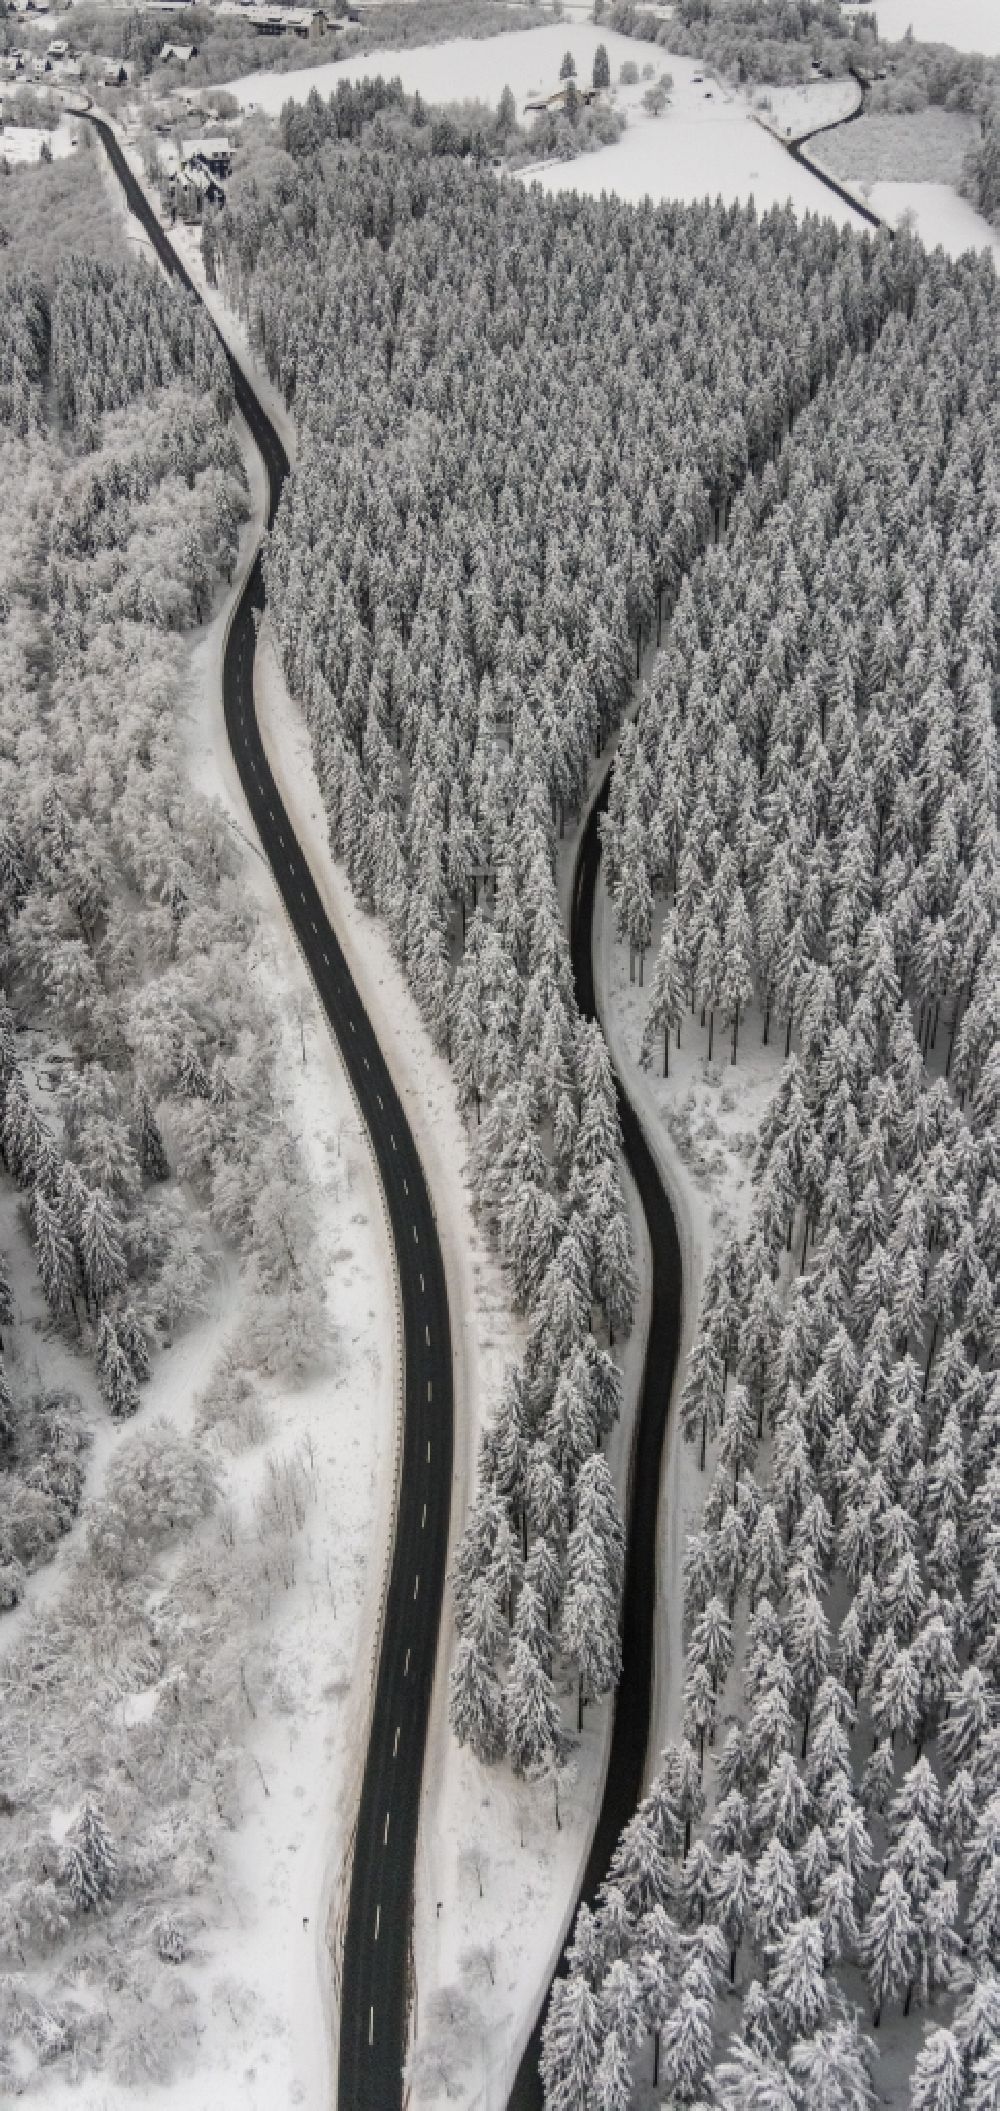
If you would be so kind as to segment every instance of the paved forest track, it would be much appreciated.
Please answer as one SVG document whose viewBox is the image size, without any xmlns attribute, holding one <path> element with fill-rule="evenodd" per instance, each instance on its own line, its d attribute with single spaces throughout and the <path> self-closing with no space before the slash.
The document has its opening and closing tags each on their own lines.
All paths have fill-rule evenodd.
<svg viewBox="0 0 1000 2111">
<path fill-rule="evenodd" d="M 338 2102 L 341 2111 L 399 2111 L 402 2105 L 413 1881 L 421 1784 L 447 1556 L 452 1480 L 453 1424 L 452 1350 L 444 1265 L 426 1181 L 401 1102 L 267 761 L 255 710 L 253 676 L 257 621 L 265 603 L 262 558 L 259 550 L 233 613 L 224 656 L 223 685 L 227 734 L 243 789 L 280 893 L 340 1049 L 375 1155 L 394 1241 L 403 1323 L 404 1426 L 398 1504 L 366 1763 L 358 1814 L 347 1915 L 340 2012 Z M 222 339 L 241 413 L 264 462 L 268 483 L 267 524 L 272 524 L 289 465 L 281 440 L 238 361 Z M 197 290 L 150 206 L 109 124 L 92 115 L 115 174 L 167 273 L 197 295 Z"/>
<path fill-rule="evenodd" d="M 639 1194 L 648 1229 L 652 1261 L 651 1307 L 627 1497 L 627 1549 L 622 1614 L 622 1673 L 615 1700 L 611 1747 L 604 1793 L 577 1903 L 592 1903 L 609 1865 L 620 1834 L 641 1799 L 650 1731 L 654 1662 L 657 1544 L 662 1455 L 682 1330 L 682 1269 L 680 1244 L 673 1212 L 637 1115 L 617 1074 L 615 1080 L 625 1159 Z M 601 852 L 598 820 L 608 804 L 611 764 L 588 816 L 577 856 L 571 907 L 571 952 L 577 1001 L 584 1017 L 597 1018 L 593 954 L 594 911 Z M 509 2111 L 541 2111 L 543 2095 L 538 2066 L 548 1986 L 509 2098 Z"/>
</svg>

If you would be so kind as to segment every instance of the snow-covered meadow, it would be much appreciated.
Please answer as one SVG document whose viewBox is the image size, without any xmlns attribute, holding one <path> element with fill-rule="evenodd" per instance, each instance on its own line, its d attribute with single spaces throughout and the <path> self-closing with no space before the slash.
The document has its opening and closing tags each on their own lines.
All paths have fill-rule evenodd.
<svg viewBox="0 0 1000 2111">
<path fill-rule="evenodd" d="M 668 71 L 674 84 L 666 111 L 658 118 L 645 113 L 641 101 L 648 81 L 614 89 L 615 106 L 627 112 L 628 128 L 618 144 L 526 173 L 548 191 L 570 189 L 592 195 L 607 190 L 628 201 L 719 197 L 730 203 L 754 197 L 762 211 L 790 200 L 797 210 L 830 214 L 842 224 L 861 225 L 858 217 L 788 155 L 739 94 L 707 76 L 698 62 L 575 20 L 484 40 L 457 40 L 437 46 L 377 52 L 282 75 L 256 74 L 226 84 L 243 106 L 276 113 L 287 99 L 304 100 L 313 89 L 327 97 L 341 80 L 399 76 L 407 93 L 419 92 L 427 102 L 497 101 L 504 84 L 510 86 L 521 110 L 526 100 L 556 88 L 562 54 L 572 51 L 580 81 L 590 80 L 597 44 L 606 45 L 616 85 L 623 63 L 650 69 L 651 80 Z"/>
<path fill-rule="evenodd" d="M 760 120 L 784 139 L 799 140 L 820 127 L 837 124 L 855 110 L 859 102 L 859 89 L 854 79 L 819 80 L 802 84 L 769 85 L 753 94 L 753 107 Z"/>
<path fill-rule="evenodd" d="M 955 259 L 968 250 L 989 251 L 1000 268 L 1000 233 L 947 183 L 880 181 L 869 186 L 867 193 L 872 208 L 891 225 L 899 226 L 906 218 L 928 248 L 942 247 L 947 255 Z"/>
</svg>

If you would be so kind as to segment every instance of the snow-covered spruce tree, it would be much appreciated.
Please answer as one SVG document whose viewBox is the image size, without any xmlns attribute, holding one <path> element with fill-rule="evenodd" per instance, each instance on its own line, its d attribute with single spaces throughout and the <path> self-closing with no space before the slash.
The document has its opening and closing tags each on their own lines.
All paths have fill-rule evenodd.
<svg viewBox="0 0 1000 2111">
<path fill-rule="evenodd" d="M 85 1799 L 80 1815 L 67 1838 L 63 1853 L 61 1875 L 77 1910 L 82 1913 L 96 1910 L 114 1894 L 118 1880 L 118 1862 L 117 1849 L 100 1806 L 93 1796 Z"/>
</svg>

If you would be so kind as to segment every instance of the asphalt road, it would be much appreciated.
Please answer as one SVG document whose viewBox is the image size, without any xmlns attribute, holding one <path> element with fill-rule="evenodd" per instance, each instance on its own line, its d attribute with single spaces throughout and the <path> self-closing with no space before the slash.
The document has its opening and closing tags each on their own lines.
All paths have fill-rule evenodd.
<svg viewBox="0 0 1000 2111">
<path fill-rule="evenodd" d="M 341 1998 L 338 2102 L 341 2111 L 395 2111 L 402 2103 L 413 1882 L 421 1781 L 447 1555 L 452 1477 L 453 1427 L 452 1349 L 444 1268 L 431 1202 L 408 1123 L 376 1038 L 267 764 L 254 704 L 255 617 L 265 604 L 262 564 L 258 553 L 235 611 L 225 652 L 223 678 L 226 725 L 234 760 L 265 853 L 340 1049 L 376 1157 L 392 1229 L 402 1306 L 405 1410 L 398 1510 L 369 1743 L 357 1822 L 347 1919 Z M 265 464 L 268 482 L 268 525 L 272 522 L 289 464 L 279 437 L 238 362 L 223 344 L 233 377 L 237 402 Z M 145 198 L 109 126 L 93 117 L 116 175 L 168 273 L 196 290 Z"/>
<path fill-rule="evenodd" d="M 791 158 L 797 161 L 828 189 L 873 228 L 880 229 L 888 225 L 872 209 L 805 152 L 805 148 L 813 139 L 855 122 L 866 114 L 869 99 L 867 90 L 859 75 L 855 75 L 859 88 L 859 101 L 856 108 L 843 117 L 815 128 L 795 141 L 782 141 Z"/>
<path fill-rule="evenodd" d="M 627 1511 L 627 1550 L 622 1612 L 622 1673 L 617 1694 L 605 1791 L 577 1903 L 593 1903 L 622 1829 L 640 1802 L 649 1741 L 653 1679 L 657 1537 L 662 1452 L 681 1337 L 682 1262 L 676 1224 L 654 1160 L 633 1107 L 616 1074 L 616 1088 L 625 1157 L 646 1217 L 652 1257 L 651 1311 L 630 1472 Z M 590 814 L 580 845 L 572 895 L 571 950 L 577 1002 L 584 1017 L 597 1017 L 593 957 L 593 919 L 600 855 L 598 820 L 608 801 L 610 769 Z M 543 2095 L 538 2066 L 548 1988 L 509 2097 L 509 2111 L 541 2111 Z"/>
</svg>

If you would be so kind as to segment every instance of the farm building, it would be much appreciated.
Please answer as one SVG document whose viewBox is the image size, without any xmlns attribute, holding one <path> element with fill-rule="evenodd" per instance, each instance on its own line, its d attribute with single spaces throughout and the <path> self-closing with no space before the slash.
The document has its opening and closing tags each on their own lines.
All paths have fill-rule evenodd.
<svg viewBox="0 0 1000 2111">
<path fill-rule="evenodd" d="M 202 167 L 210 176 L 217 180 L 229 176 L 232 164 L 232 149 L 229 139 L 223 136 L 214 136 L 184 140 L 181 149 L 182 169 L 189 164 Z"/>
<path fill-rule="evenodd" d="M 554 92 L 547 96 L 537 96 L 527 101 L 524 106 L 525 113 L 557 112 L 565 106 L 570 85 L 570 81 L 564 81 Z M 603 91 L 590 85 L 582 85 L 574 80 L 572 84 L 575 88 L 579 104 L 588 106 L 601 100 Z"/>
<path fill-rule="evenodd" d="M 172 184 L 172 202 L 179 217 L 186 222 L 195 222 L 203 217 L 206 205 L 221 207 L 225 202 L 225 192 L 221 184 L 198 159 L 184 164 Z"/>
</svg>

